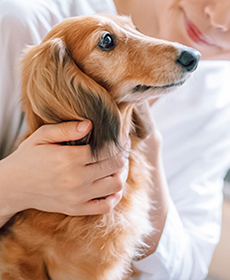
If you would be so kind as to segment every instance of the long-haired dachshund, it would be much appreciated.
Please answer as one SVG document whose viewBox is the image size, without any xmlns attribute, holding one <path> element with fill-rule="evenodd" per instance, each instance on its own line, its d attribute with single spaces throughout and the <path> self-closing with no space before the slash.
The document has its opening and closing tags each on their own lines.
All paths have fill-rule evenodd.
<svg viewBox="0 0 230 280">
<path fill-rule="evenodd" d="M 40 45 L 29 48 L 22 62 L 22 99 L 28 125 L 27 137 L 42 125 L 77 120 L 88 119 L 93 123 L 93 128 L 85 143 L 90 145 L 92 153 L 96 158 L 98 152 L 106 145 L 119 147 L 119 134 L 124 127 L 130 131 L 131 145 L 129 160 L 129 173 L 123 196 L 119 204 L 110 213 L 102 215 L 71 217 L 63 214 L 49 213 L 31 209 L 17 213 L 0 231 L 0 274 L 2 280 L 120 280 L 128 277 L 132 260 L 140 253 L 144 238 L 152 229 L 148 214 L 150 207 L 149 190 L 150 170 L 142 148 L 143 141 L 149 133 L 149 128 L 138 106 L 148 100 L 159 96 L 183 84 L 197 65 L 200 56 L 198 52 L 180 45 L 151 38 L 139 33 L 127 17 L 100 15 L 94 16 L 70 18 L 55 26 Z"/>
</svg>

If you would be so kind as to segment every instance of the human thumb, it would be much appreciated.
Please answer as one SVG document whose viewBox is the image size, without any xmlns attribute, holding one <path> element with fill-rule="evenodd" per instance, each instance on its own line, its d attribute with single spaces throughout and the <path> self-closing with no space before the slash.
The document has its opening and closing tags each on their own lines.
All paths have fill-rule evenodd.
<svg viewBox="0 0 230 280">
<path fill-rule="evenodd" d="M 78 140 L 82 138 L 88 134 L 92 128 L 92 123 L 88 120 L 84 120 L 82 121 L 75 122 L 73 121 L 69 122 L 65 122 L 57 124 L 51 124 L 45 125 L 39 128 L 36 133 L 38 137 L 39 144 L 52 143 L 57 143 L 71 141 Z"/>
</svg>

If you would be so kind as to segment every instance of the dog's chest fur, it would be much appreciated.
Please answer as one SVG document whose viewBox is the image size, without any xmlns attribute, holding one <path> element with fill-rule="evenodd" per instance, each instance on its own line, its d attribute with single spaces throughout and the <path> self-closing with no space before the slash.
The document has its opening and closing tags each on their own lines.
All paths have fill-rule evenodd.
<svg viewBox="0 0 230 280">
<path fill-rule="evenodd" d="M 141 248 L 144 244 L 143 239 L 152 229 L 149 221 L 148 212 L 150 207 L 150 203 L 148 194 L 149 182 L 149 173 L 148 166 L 145 161 L 142 153 L 137 153 L 133 150 L 130 156 L 130 167 L 129 174 L 123 198 L 116 208 L 111 212 L 104 215 L 92 216 L 72 217 L 59 214 L 51 214 L 33 210 L 28 210 L 19 214 L 15 217 L 14 230 L 8 236 L 5 244 L 3 236 L 2 243 L 2 258 L 8 255 L 8 246 L 18 247 L 17 256 L 10 256 L 19 260 L 21 255 L 21 267 L 24 264 L 27 269 L 25 273 L 25 279 L 29 279 L 40 280 L 41 275 L 39 271 L 37 273 L 39 278 L 35 278 L 35 271 L 42 267 L 44 263 L 48 268 L 48 273 L 50 278 L 56 280 L 109 280 L 118 280 L 125 279 L 130 271 L 131 260 L 141 253 Z M 28 268 L 28 265 L 34 269 L 31 273 Z M 14 274 L 21 274 L 20 267 L 18 267 L 19 271 Z M 140 173 L 140 163 L 143 163 L 141 169 Z M 44 220 L 44 224 L 40 223 Z"/>
</svg>

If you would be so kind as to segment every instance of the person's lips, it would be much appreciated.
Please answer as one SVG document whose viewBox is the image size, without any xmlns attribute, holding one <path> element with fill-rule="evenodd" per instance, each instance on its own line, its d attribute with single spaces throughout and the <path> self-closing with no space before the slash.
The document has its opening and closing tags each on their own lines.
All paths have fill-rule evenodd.
<svg viewBox="0 0 230 280">
<path fill-rule="evenodd" d="M 185 24 L 187 32 L 190 38 L 197 44 L 204 45 L 213 46 L 209 37 L 208 36 L 203 34 L 194 23 L 190 21 L 186 15 L 185 16 Z"/>
</svg>

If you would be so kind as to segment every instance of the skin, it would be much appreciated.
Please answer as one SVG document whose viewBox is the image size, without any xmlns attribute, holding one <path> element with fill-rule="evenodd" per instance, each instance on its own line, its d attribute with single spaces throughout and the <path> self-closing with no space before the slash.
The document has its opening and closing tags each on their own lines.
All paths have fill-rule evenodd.
<svg viewBox="0 0 230 280">
<path fill-rule="evenodd" d="M 89 146 L 61 146 L 54 143 L 59 142 L 80 139 L 89 133 L 92 126 L 89 121 L 79 122 L 70 122 L 53 125 L 45 125 L 40 128 L 28 138 L 10 155 L 0 162 L 0 176 L 1 180 L 0 197 L 0 224 L 2 225 L 13 215 L 17 212 L 30 208 L 51 212 L 57 212 L 72 215 L 104 214 L 108 212 L 115 207 L 122 197 L 122 189 L 127 177 L 128 170 L 127 165 L 128 162 L 121 153 L 115 151 L 114 156 L 108 157 L 106 151 L 102 151 L 98 158 L 99 164 L 92 158 Z M 105 200 L 92 200 L 95 198 L 107 196 Z"/>
<path fill-rule="evenodd" d="M 142 0 L 140 5 L 140 0 L 114 0 L 119 15 L 120 14 L 131 16 L 134 24 L 141 33 L 150 36 L 171 41 L 175 41 L 193 48 L 200 51 L 204 60 L 210 59 L 214 60 L 219 59 L 227 60 L 230 59 L 230 0 Z M 145 252 L 145 256 L 152 254 L 156 250 L 164 228 L 168 210 L 168 201 L 169 191 L 161 155 L 162 147 L 162 139 L 153 120 L 149 120 L 152 122 L 153 132 L 147 140 L 147 154 L 149 162 L 156 168 L 152 178 L 153 186 L 153 198 L 155 210 L 150 213 L 152 220 L 153 227 L 159 229 L 151 235 L 145 240 L 149 247 Z M 202 34 L 202 39 L 205 38 L 205 44 L 202 40 L 198 40 L 197 36 L 190 36 L 186 27 L 186 23 L 185 16 Z M 156 100 L 150 103 L 152 107 Z"/>
<path fill-rule="evenodd" d="M 0 225 L 4 224 L 14 213 L 31 207 L 41 210 L 52 212 L 59 212 L 71 215 L 100 214 L 109 212 L 115 207 L 122 197 L 122 191 L 128 171 L 127 162 L 119 152 L 113 157 L 106 156 L 106 150 L 99 155 L 100 164 L 94 162 L 90 155 L 89 147 L 58 146 L 54 143 L 79 139 L 85 136 L 91 130 L 91 124 L 79 130 L 79 123 L 68 123 L 42 127 L 21 144 L 17 150 L 0 162 L 0 181 L 1 185 L 0 194 Z M 147 35 L 181 43 L 199 50 L 202 54 L 204 59 L 230 59 L 230 32 L 229 28 L 230 16 L 230 0 L 114 0 L 118 13 L 132 16 L 133 22 L 141 32 Z M 145 242 L 150 245 L 146 255 L 153 253 L 156 249 L 163 231 L 168 209 L 168 187 L 164 171 L 161 154 L 162 144 L 162 139 L 155 125 L 151 119 L 153 130 L 146 142 L 148 146 L 148 156 L 149 160 L 156 170 L 153 176 L 154 201 L 157 202 L 157 209 L 150 217 L 159 217 L 152 220 L 153 226 L 159 230 Z M 194 42 L 187 33 L 185 25 L 184 14 L 191 20 L 203 34 L 209 38 L 211 45 Z M 128 145 L 128 137 L 124 133 L 123 145 Z M 108 196 L 103 200 L 91 200 L 94 198 Z"/>
<path fill-rule="evenodd" d="M 178 42 L 196 49 L 202 53 L 203 59 L 230 59 L 230 0 L 146 0 L 141 1 L 141 6 L 139 0 L 128 0 L 124 1 L 120 0 L 114 0 L 119 14 L 131 15 L 134 23 L 141 32 L 147 35 L 158 38 Z M 195 42 L 190 37 L 186 29 L 185 16 L 198 28 L 205 38 L 210 44 L 205 44 L 201 42 Z"/>
</svg>

